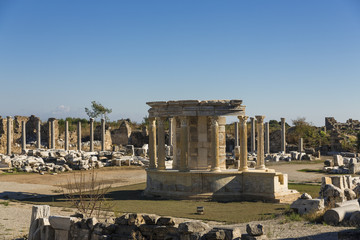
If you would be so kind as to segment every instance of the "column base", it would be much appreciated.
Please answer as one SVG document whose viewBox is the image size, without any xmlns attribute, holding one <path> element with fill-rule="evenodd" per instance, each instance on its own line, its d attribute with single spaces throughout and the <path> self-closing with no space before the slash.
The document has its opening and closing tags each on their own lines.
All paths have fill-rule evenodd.
<svg viewBox="0 0 360 240">
<path fill-rule="evenodd" d="M 266 169 L 265 165 L 259 165 L 261 166 L 256 166 L 255 169 L 260 170 L 265 170 Z"/>
<path fill-rule="evenodd" d="M 249 171 L 249 168 L 247 167 L 246 167 L 239 168 L 239 171 L 243 171 L 244 172 Z"/>
<path fill-rule="evenodd" d="M 214 167 L 216 168 L 212 168 L 211 171 L 212 172 L 221 172 L 221 171 L 220 167 Z"/>
</svg>

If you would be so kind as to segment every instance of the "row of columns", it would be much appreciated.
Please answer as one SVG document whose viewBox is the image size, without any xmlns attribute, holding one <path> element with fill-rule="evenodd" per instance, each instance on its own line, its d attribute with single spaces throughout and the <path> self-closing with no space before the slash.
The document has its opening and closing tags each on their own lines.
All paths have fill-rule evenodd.
<svg viewBox="0 0 360 240">
<path fill-rule="evenodd" d="M 256 136 L 255 138 L 256 131 L 256 127 L 254 126 L 258 125 L 254 122 L 258 121 L 258 120 L 256 115 L 254 119 L 253 117 L 250 118 L 251 130 L 250 137 L 251 135 L 251 142 L 250 151 L 253 153 L 257 152 L 256 151 Z M 270 143 L 269 126 L 269 122 L 265 122 L 264 125 L 263 134 L 265 134 L 264 143 L 264 154 L 270 154 Z M 286 129 L 285 118 L 281 118 L 281 152 L 284 153 L 286 152 Z M 239 122 L 235 122 L 235 147 L 239 146 L 238 123 Z"/>
<path fill-rule="evenodd" d="M 12 144 L 13 138 L 12 134 L 13 124 L 13 120 L 11 116 L 7 116 L 7 155 L 12 155 Z M 49 121 L 49 130 L 50 134 L 49 144 L 49 148 L 54 149 L 56 148 L 55 141 L 55 118 L 50 118 Z M 22 130 L 21 143 L 22 152 L 26 152 L 26 122 L 22 120 L 21 125 Z M 90 152 L 94 151 L 94 119 L 90 117 Z M 101 119 L 101 151 L 105 151 L 105 119 Z M 36 128 L 37 135 L 36 136 L 37 142 L 36 146 L 38 149 L 41 148 L 41 124 L 40 119 L 37 123 Z M 69 151 L 69 132 L 68 127 L 69 129 L 68 121 L 65 121 L 65 138 L 64 149 Z M 77 150 L 81 152 L 81 122 L 78 122 L 77 129 L 77 138 L 78 136 L 77 145 Z"/>
<path fill-rule="evenodd" d="M 156 118 L 149 118 L 149 154 L 150 162 L 149 167 L 150 169 L 165 170 L 165 144 L 164 140 L 165 138 L 164 121 L 167 119 L 162 117 Z M 212 158 L 211 171 L 216 172 L 220 171 L 219 144 L 219 117 L 213 116 L 215 117 L 211 117 L 211 154 Z M 234 126 L 240 130 L 240 142 L 237 140 L 236 144 L 240 145 L 240 162 L 239 171 L 248 171 L 247 162 L 247 116 L 238 116 L 239 123 Z M 188 117 L 180 117 L 180 162 L 179 171 L 188 171 Z M 258 153 L 258 157 L 256 169 L 262 170 L 265 169 L 264 148 L 264 120 L 265 116 L 256 116 L 257 123 L 258 139 L 257 145 Z M 170 139 L 172 138 L 173 134 L 172 124 L 171 123 L 169 128 L 170 132 Z M 157 138 L 159 142 L 157 143 Z"/>
</svg>

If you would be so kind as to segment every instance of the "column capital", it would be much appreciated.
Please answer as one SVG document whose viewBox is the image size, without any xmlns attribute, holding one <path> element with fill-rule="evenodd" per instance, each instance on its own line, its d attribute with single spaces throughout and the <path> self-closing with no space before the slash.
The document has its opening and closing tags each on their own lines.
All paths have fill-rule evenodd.
<svg viewBox="0 0 360 240">
<path fill-rule="evenodd" d="M 12 116 L 7 116 L 7 119 L 12 119 Z"/>
<path fill-rule="evenodd" d="M 284 123 L 285 123 L 285 118 L 281 118 L 281 122 Z"/>
<path fill-rule="evenodd" d="M 255 117 L 258 123 L 263 123 L 265 116 L 259 115 L 255 116 Z"/>
<path fill-rule="evenodd" d="M 94 118 L 90 118 L 90 122 L 93 122 L 94 120 Z"/>
<path fill-rule="evenodd" d="M 212 116 L 210 117 L 211 121 L 211 124 L 214 125 L 218 125 L 219 117 L 220 116 Z"/>
<path fill-rule="evenodd" d="M 247 121 L 249 117 L 247 116 L 237 116 L 240 122 L 246 122 Z"/>
<path fill-rule="evenodd" d="M 156 117 L 155 119 L 157 120 L 158 124 L 159 125 L 163 125 L 165 120 L 168 118 L 165 117 Z"/>
</svg>

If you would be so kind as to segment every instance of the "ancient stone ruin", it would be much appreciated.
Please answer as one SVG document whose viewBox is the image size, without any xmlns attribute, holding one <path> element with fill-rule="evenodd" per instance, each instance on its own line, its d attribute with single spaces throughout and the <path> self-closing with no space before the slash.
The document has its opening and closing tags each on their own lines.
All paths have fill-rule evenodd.
<svg viewBox="0 0 360 240">
<path fill-rule="evenodd" d="M 209 101 L 187 100 L 185 101 L 172 101 L 148 102 L 150 127 L 149 132 L 149 167 L 147 171 L 147 185 L 145 195 L 167 198 L 207 198 L 233 200 L 240 200 L 247 199 L 251 200 L 258 199 L 272 201 L 282 201 L 297 197 L 298 193 L 294 190 L 288 190 L 287 174 L 278 173 L 265 167 L 264 150 L 264 116 L 256 116 L 258 133 L 257 150 L 257 160 L 255 168 L 249 168 L 247 161 L 247 132 L 245 110 L 242 100 L 219 100 Z M 226 116 L 238 116 L 240 128 L 240 146 L 237 151 L 240 161 L 238 169 L 226 169 L 225 136 L 225 130 Z M 174 156 L 173 164 L 171 169 L 167 169 L 165 165 L 165 146 L 164 121 L 170 117 L 171 129 L 170 139 L 172 139 Z"/>
</svg>

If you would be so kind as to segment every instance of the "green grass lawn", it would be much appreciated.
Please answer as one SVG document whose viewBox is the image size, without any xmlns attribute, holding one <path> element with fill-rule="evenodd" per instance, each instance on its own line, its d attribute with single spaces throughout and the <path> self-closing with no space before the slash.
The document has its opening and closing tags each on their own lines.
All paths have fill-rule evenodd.
<svg viewBox="0 0 360 240">
<path fill-rule="evenodd" d="M 127 212 L 150 213 L 179 217 L 205 220 L 218 221 L 229 223 L 238 223 L 256 220 L 263 220 L 273 218 L 277 215 L 282 214 L 284 210 L 288 208 L 286 204 L 278 204 L 258 202 L 229 202 L 227 203 L 211 201 L 181 200 L 160 200 L 147 198 L 142 196 L 142 192 L 146 185 L 145 182 L 141 184 L 131 185 L 122 187 L 112 188 L 107 195 L 107 199 L 111 201 L 114 206 L 114 212 L 119 214 Z M 38 204 L 48 204 L 52 206 L 66 207 L 70 207 L 70 204 L 63 195 L 58 195 L 58 196 L 35 199 L 31 202 Z M 196 208 L 203 205 L 205 214 L 201 215 L 196 215 Z"/>
<path fill-rule="evenodd" d="M 212 221 L 217 221 L 229 223 L 240 223 L 252 221 L 270 219 L 283 214 L 289 208 L 287 204 L 283 204 L 256 202 L 221 202 L 198 200 L 160 200 L 143 197 L 142 192 L 147 184 L 143 183 L 121 187 L 113 188 L 112 187 L 106 198 L 111 201 L 114 206 L 114 213 L 121 214 L 127 212 L 148 213 L 152 213 L 160 215 L 165 215 L 177 217 L 197 219 Z M 62 194 L 57 196 L 35 199 L 30 202 L 37 204 L 47 204 L 53 206 L 66 207 L 70 207 L 70 204 Z M 300 192 L 306 192 L 317 198 L 320 186 L 300 184 L 289 184 L 289 188 L 298 190 Z M 196 215 L 196 209 L 199 205 L 204 207 L 204 215 Z"/>
</svg>

